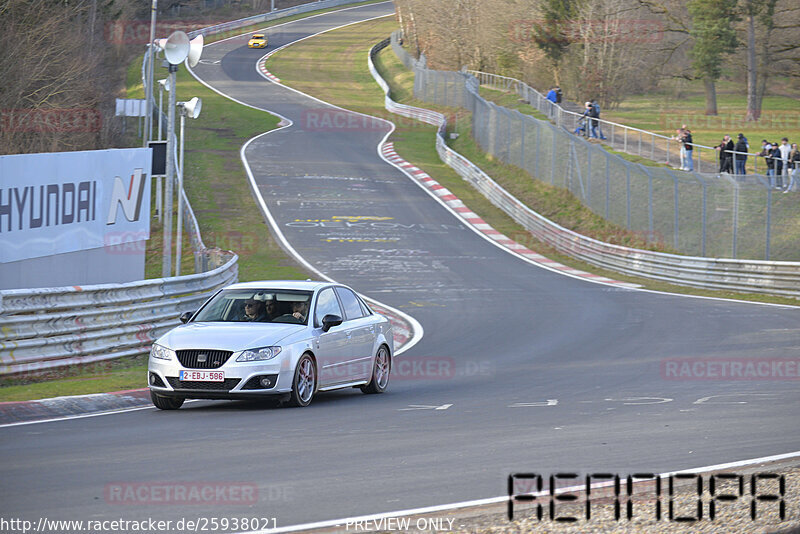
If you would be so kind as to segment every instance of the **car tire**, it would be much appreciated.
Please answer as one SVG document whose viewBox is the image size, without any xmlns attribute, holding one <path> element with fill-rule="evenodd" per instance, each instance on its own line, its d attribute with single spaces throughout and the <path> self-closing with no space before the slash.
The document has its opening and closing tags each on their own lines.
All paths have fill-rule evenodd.
<svg viewBox="0 0 800 534">
<path fill-rule="evenodd" d="M 387 389 L 392 365 L 391 356 L 388 349 L 385 345 L 381 345 L 376 353 L 374 361 L 372 375 L 369 384 L 361 387 L 362 392 L 369 394 L 375 394 L 382 393 Z"/>
<path fill-rule="evenodd" d="M 157 394 L 151 390 L 150 394 L 153 404 L 158 408 L 162 410 L 176 410 L 180 408 L 184 402 L 184 398 L 169 397 L 163 396 Z"/>
<path fill-rule="evenodd" d="M 313 358 L 306 352 L 299 360 L 296 366 L 294 376 L 289 402 L 290 406 L 301 407 L 308 406 L 311 402 L 316 391 L 317 385 L 317 376 L 316 367 Z"/>
</svg>

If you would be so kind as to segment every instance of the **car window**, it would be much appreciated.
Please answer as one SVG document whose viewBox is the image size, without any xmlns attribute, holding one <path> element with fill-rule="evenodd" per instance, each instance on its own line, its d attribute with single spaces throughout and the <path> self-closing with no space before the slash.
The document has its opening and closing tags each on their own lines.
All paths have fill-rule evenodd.
<svg viewBox="0 0 800 534">
<path fill-rule="evenodd" d="M 357 297 L 351 290 L 341 287 L 337 287 L 336 291 L 341 300 L 344 307 L 345 315 L 345 319 L 348 320 L 356 319 L 364 316 L 361 306 Z"/>
<path fill-rule="evenodd" d="M 325 288 L 318 296 L 315 314 L 315 326 L 321 326 L 323 317 L 330 314 L 343 317 L 343 315 L 338 301 L 332 288 Z"/>
<path fill-rule="evenodd" d="M 265 288 L 260 289 L 226 289 L 216 294 L 193 318 L 193 322 L 277 322 L 299 324 L 305 324 L 308 305 L 312 294 L 308 291 Z"/>
<path fill-rule="evenodd" d="M 372 311 L 366 303 L 359 296 L 359 302 L 362 309 L 363 315 L 363 316 L 367 316 L 372 315 Z"/>
</svg>

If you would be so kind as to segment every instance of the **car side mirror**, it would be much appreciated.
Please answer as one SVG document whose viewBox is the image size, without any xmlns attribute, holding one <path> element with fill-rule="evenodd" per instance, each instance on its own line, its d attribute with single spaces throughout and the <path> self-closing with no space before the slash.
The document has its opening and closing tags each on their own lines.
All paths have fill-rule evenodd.
<svg viewBox="0 0 800 534">
<path fill-rule="evenodd" d="M 327 332 L 331 327 L 340 325 L 343 321 L 341 317 L 333 314 L 328 314 L 323 317 L 322 322 L 322 331 Z"/>
<path fill-rule="evenodd" d="M 191 319 L 195 312 L 191 311 L 187 312 L 183 312 L 185 313 L 181 314 L 179 320 L 180 318 L 181 323 L 185 324 L 189 322 L 190 318 Z"/>
</svg>

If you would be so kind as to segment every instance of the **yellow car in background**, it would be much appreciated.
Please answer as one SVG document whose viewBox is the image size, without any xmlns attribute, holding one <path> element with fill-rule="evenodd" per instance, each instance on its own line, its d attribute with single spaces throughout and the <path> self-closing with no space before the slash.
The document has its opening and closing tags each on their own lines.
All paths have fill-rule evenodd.
<svg viewBox="0 0 800 534">
<path fill-rule="evenodd" d="M 266 48 L 268 41 L 267 37 L 263 34 L 253 34 L 248 43 L 248 48 Z"/>
</svg>

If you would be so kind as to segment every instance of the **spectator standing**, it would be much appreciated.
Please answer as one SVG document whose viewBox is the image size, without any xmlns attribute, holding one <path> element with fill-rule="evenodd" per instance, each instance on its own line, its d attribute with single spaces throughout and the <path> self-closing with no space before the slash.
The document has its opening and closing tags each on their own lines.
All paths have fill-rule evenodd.
<svg viewBox="0 0 800 534">
<path fill-rule="evenodd" d="M 732 165 L 732 152 L 734 148 L 734 144 L 729 135 L 725 135 L 720 145 L 715 149 L 720 151 L 719 160 L 720 165 L 719 170 L 720 173 L 732 173 L 733 170 Z"/>
<path fill-rule="evenodd" d="M 559 85 L 555 87 L 556 97 L 556 103 L 560 105 L 563 99 L 563 94 L 561 89 Z"/>
<path fill-rule="evenodd" d="M 683 146 L 686 151 L 686 170 L 690 172 L 694 172 L 694 144 L 693 146 L 694 141 L 692 138 L 692 132 L 684 123 L 683 128 Z"/>
<path fill-rule="evenodd" d="M 554 86 L 547 94 L 546 99 L 551 103 L 548 106 L 548 116 L 552 119 L 554 116 L 556 111 L 555 106 L 557 103 L 557 94 Z"/>
<path fill-rule="evenodd" d="M 800 151 L 796 142 L 791 145 L 791 150 L 789 156 L 790 180 L 788 185 L 784 192 L 784 194 L 794 189 L 795 183 L 796 180 L 800 180 Z"/>
<path fill-rule="evenodd" d="M 736 175 L 745 175 L 746 173 L 745 167 L 747 159 L 747 154 L 748 146 L 745 138 L 743 134 L 739 132 L 737 142 L 734 148 L 735 154 L 734 153 L 735 171 Z"/>
<path fill-rule="evenodd" d="M 800 150 L 797 149 L 797 143 L 792 143 L 792 149 L 789 153 L 789 167 L 791 170 L 789 176 L 789 184 L 783 192 L 786 193 L 793 190 L 795 181 L 800 180 Z"/>
<path fill-rule="evenodd" d="M 781 144 L 779 145 L 780 157 L 780 164 L 779 171 L 776 167 L 776 174 L 786 175 L 786 181 L 788 181 L 789 169 L 788 165 L 789 161 L 789 155 L 791 151 L 791 147 L 788 142 L 788 138 L 785 137 L 781 139 Z"/>
<path fill-rule="evenodd" d="M 757 155 L 764 158 L 767 168 L 766 175 L 769 179 L 770 185 L 771 188 L 773 186 L 774 178 L 774 162 L 771 157 L 772 150 L 772 146 L 766 140 L 762 140 L 762 151 Z"/>
<path fill-rule="evenodd" d="M 772 148 L 771 153 L 771 157 L 773 161 L 774 168 L 775 186 L 776 189 L 783 189 L 783 177 L 782 173 L 783 169 L 783 164 L 781 154 L 780 146 L 775 142 L 771 143 Z"/>
<path fill-rule="evenodd" d="M 599 121 L 601 110 L 600 106 L 596 99 L 592 99 L 592 105 L 594 110 L 597 126 L 597 131 L 601 140 L 605 140 L 606 138 L 602 131 L 601 125 Z"/>
<path fill-rule="evenodd" d="M 682 145 L 684 148 L 686 160 L 686 167 L 684 170 L 691 172 L 693 172 L 693 140 L 692 136 L 691 131 L 685 124 L 683 127 L 683 132 Z"/>
<path fill-rule="evenodd" d="M 687 170 L 686 157 L 686 150 L 684 142 L 684 138 L 685 130 L 682 128 L 676 130 L 676 134 L 671 139 L 678 141 L 680 148 L 680 170 L 683 171 Z"/>
</svg>

